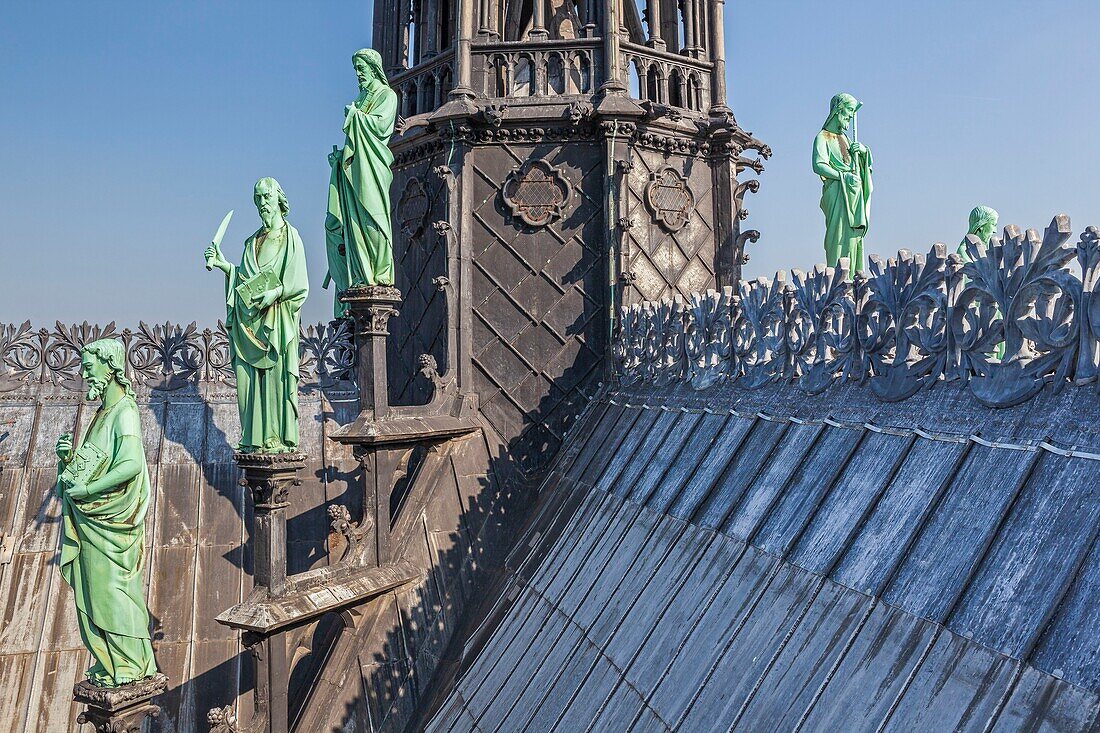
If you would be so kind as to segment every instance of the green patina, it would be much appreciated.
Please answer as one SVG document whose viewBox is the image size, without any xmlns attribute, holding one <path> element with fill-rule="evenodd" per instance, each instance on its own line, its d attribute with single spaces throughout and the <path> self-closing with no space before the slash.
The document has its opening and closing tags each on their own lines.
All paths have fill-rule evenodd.
<svg viewBox="0 0 1100 733">
<path fill-rule="evenodd" d="M 967 234 L 963 237 L 957 250 L 958 254 L 964 263 L 973 261 L 967 251 L 967 238 L 972 235 L 978 238 L 982 243 L 987 245 L 995 232 L 999 218 L 998 212 L 991 207 L 980 205 L 972 209 L 969 216 L 969 225 Z M 1005 344 L 1002 340 L 988 356 L 1003 360 L 1005 352 Z M 995 308 L 996 317 L 1001 317 L 1000 308 Z"/>
<path fill-rule="evenodd" d="M 241 429 L 239 448 L 242 452 L 279 453 L 296 451 L 299 442 L 298 405 L 300 312 L 308 293 L 308 285 L 304 247 L 298 231 L 285 220 L 290 207 L 280 185 L 273 178 L 263 178 L 255 185 L 254 198 L 262 223 L 261 228 L 246 240 L 240 265 L 235 267 L 224 259 L 217 243 L 211 245 L 205 253 L 207 262 L 226 274 L 227 328 L 236 383 Z"/>
<path fill-rule="evenodd" d="M 150 642 L 149 615 L 144 596 L 145 517 L 149 499 L 149 477 L 140 432 L 140 419 L 134 393 L 124 373 L 125 355 L 122 343 L 107 338 L 84 346 L 81 356 L 81 374 L 89 386 L 88 401 L 103 400 L 79 442 L 75 444 L 71 433 L 60 436 L 56 444 L 60 477 L 56 488 L 62 503 L 61 577 L 73 588 L 81 639 L 95 661 L 85 674 L 94 685 L 116 687 L 156 674 L 157 670 Z"/>
<path fill-rule="evenodd" d="M 339 301 L 339 293 L 351 286 L 394 285 L 394 272 L 390 209 L 393 155 L 389 148 L 397 113 L 397 94 L 388 86 L 380 55 L 372 49 L 361 49 L 353 55 L 353 64 L 359 81 L 360 91 L 354 102 L 346 108 L 343 128 L 346 137 L 343 149 L 335 149 L 329 156 L 331 171 L 326 222 L 326 243 L 329 270 L 326 286 L 330 279 L 335 285 L 337 297 L 335 311 L 337 317 L 344 315 L 344 306 Z"/>
<path fill-rule="evenodd" d="M 972 261 L 966 250 L 967 237 L 971 235 L 975 236 L 984 244 L 988 244 L 996 229 L 999 218 L 998 212 L 990 207 L 979 205 L 970 211 L 968 232 L 962 239 L 957 251 L 964 262 Z"/>
<path fill-rule="evenodd" d="M 831 99 L 829 117 L 814 140 L 812 159 L 813 171 L 821 178 L 823 185 L 820 207 L 825 216 L 826 228 L 824 243 L 827 265 L 836 266 L 840 258 L 849 258 L 851 271 L 864 269 L 864 253 L 863 240 L 869 227 L 872 186 L 872 158 L 869 149 L 857 141 L 849 141 L 846 133 L 861 104 L 849 94 L 841 93 Z"/>
</svg>

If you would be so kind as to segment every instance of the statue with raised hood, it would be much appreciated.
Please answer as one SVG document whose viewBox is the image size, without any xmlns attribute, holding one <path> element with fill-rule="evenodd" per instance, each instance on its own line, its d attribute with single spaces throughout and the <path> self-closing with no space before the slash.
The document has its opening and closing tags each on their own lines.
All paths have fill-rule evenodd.
<svg viewBox="0 0 1100 733">
<path fill-rule="evenodd" d="M 984 245 L 988 245 L 998 225 L 999 215 L 997 211 L 988 206 L 980 205 L 972 209 L 969 215 L 968 232 L 962 239 L 957 251 L 964 264 L 974 261 L 967 250 L 969 237 L 974 236 Z M 1005 352 L 1005 344 L 1002 340 L 988 356 L 1003 359 Z M 995 318 L 1002 318 L 1000 309 L 994 306 Z"/>
<path fill-rule="evenodd" d="M 236 267 L 226 261 L 220 249 L 220 235 L 224 233 L 224 222 L 218 236 L 205 252 L 208 267 L 215 267 L 225 273 L 226 325 L 236 383 L 241 432 L 238 450 L 244 453 L 293 453 L 299 445 L 299 413 L 298 409 L 300 312 L 308 293 L 305 253 L 300 233 L 286 220 L 290 210 L 286 196 L 275 178 L 261 178 L 254 187 L 254 199 L 262 224 L 245 242 L 240 264 Z"/>
<path fill-rule="evenodd" d="M 996 230 L 999 218 L 998 212 L 990 207 L 980 205 L 971 210 L 969 217 L 969 226 L 967 234 L 962 239 L 957 252 L 964 262 L 972 261 L 966 250 L 967 246 L 967 238 L 972 235 L 978 238 L 983 244 L 987 244 Z"/>
<path fill-rule="evenodd" d="M 823 186 L 820 207 L 825 217 L 826 229 L 824 244 L 827 265 L 836 266 L 840 258 L 849 258 L 851 272 L 864 269 L 864 251 L 863 240 L 869 227 L 872 186 L 872 158 L 869 149 L 858 141 L 858 127 L 853 125 L 861 104 L 851 94 L 841 93 L 834 96 L 830 103 L 830 115 L 813 142 L 812 169 L 821 178 Z M 851 142 L 846 134 L 851 125 L 853 133 Z"/>
<path fill-rule="evenodd" d="M 325 281 L 325 288 L 331 281 L 336 287 L 335 315 L 340 318 L 346 313 L 338 295 L 349 287 L 394 285 L 394 269 L 390 199 L 393 156 L 389 146 L 397 115 L 398 95 L 389 87 L 379 52 L 368 48 L 355 51 L 352 60 L 359 84 L 359 93 L 353 102 L 346 107 L 343 126 L 345 141 L 343 148 L 334 148 L 328 159 L 331 167 L 326 224 L 326 245 L 329 269 Z"/>
<path fill-rule="evenodd" d="M 57 491 L 62 503 L 62 527 L 59 565 L 62 578 L 73 590 L 80 636 L 95 663 L 85 672 L 89 682 L 98 687 L 119 687 L 158 674 L 150 639 L 149 614 L 144 595 L 145 517 L 149 501 L 150 483 L 141 434 L 140 417 L 132 386 L 125 374 L 125 351 L 122 342 L 104 338 L 86 345 L 81 352 L 81 374 L 89 388 L 85 399 L 101 403 L 78 442 L 70 432 L 60 436 L 55 447 L 59 459 Z"/>
</svg>

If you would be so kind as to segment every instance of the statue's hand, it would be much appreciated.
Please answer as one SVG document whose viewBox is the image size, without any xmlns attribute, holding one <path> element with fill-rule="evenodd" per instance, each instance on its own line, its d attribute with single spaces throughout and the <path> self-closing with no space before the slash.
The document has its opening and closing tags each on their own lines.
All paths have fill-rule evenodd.
<svg viewBox="0 0 1100 733">
<path fill-rule="evenodd" d="M 865 154 L 868 152 L 868 148 L 861 143 L 857 142 L 850 143 L 849 149 L 850 153 L 855 154 Z"/>
<path fill-rule="evenodd" d="M 263 293 L 253 299 L 253 306 L 261 310 L 267 309 L 269 307 L 278 299 L 282 292 L 282 288 L 274 288 Z"/>
<path fill-rule="evenodd" d="M 212 243 L 204 252 L 204 258 L 209 267 L 215 267 L 223 272 L 227 272 L 229 268 L 229 264 L 224 258 L 218 245 Z"/>
<path fill-rule="evenodd" d="M 82 499 L 88 496 L 89 492 L 88 488 L 84 483 L 76 482 L 62 489 L 63 493 L 71 499 Z M 65 482 L 58 482 L 63 486 Z"/>
<path fill-rule="evenodd" d="M 73 450 L 73 435 L 70 433 L 65 433 L 58 438 L 55 447 L 56 454 L 60 460 L 67 463 L 71 459 Z"/>
</svg>

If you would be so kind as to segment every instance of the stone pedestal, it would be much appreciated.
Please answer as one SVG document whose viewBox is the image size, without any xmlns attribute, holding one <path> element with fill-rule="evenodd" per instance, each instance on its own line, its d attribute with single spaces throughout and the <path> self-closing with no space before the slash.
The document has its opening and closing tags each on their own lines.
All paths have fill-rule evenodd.
<svg viewBox="0 0 1100 733">
<path fill-rule="evenodd" d="M 254 506 L 254 523 L 252 536 L 254 585 L 265 587 L 273 596 L 282 593 L 286 585 L 286 513 L 290 488 L 301 484 L 298 474 L 305 466 L 306 455 L 298 453 L 272 454 L 248 453 L 235 453 L 235 459 L 241 471 L 240 485 L 249 489 Z"/>
<path fill-rule="evenodd" d="M 354 322 L 354 342 L 357 354 L 357 376 L 360 393 L 359 402 L 360 412 L 355 420 L 330 434 L 330 439 L 352 447 L 362 469 L 364 481 L 363 519 L 373 528 L 370 558 L 366 560 L 382 568 L 397 561 L 390 543 L 391 517 L 390 499 L 396 482 L 407 471 L 412 450 L 417 444 L 436 443 L 477 430 L 476 399 L 466 399 L 459 394 L 453 380 L 443 380 L 436 371 L 434 359 L 429 358 L 421 372 L 433 381 L 434 394 L 428 405 L 391 407 L 388 400 L 387 356 L 388 321 L 397 313 L 402 294 L 394 287 L 376 286 L 347 289 L 340 296 Z"/>
<path fill-rule="evenodd" d="M 168 686 L 168 679 L 166 675 L 159 673 L 148 678 L 114 688 L 98 687 L 87 681 L 78 682 L 73 689 L 73 700 L 86 706 L 78 718 L 78 724 L 91 724 L 97 733 L 140 733 L 143 723 L 147 717 L 158 717 L 161 708 L 152 702 L 152 698 L 165 692 Z"/>
<path fill-rule="evenodd" d="M 276 597 L 287 591 L 287 559 L 286 515 L 290 489 L 301 484 L 298 473 L 305 468 L 306 455 L 299 453 L 274 454 L 236 453 L 235 459 L 241 471 L 240 485 L 249 489 L 254 507 L 252 542 L 254 587 L 263 590 L 269 597 Z M 242 641 L 252 654 L 255 666 L 256 689 L 255 694 L 256 718 L 266 721 L 266 730 L 270 733 L 285 733 L 289 730 L 286 681 L 289 674 L 285 635 L 278 633 L 273 635 L 245 634 Z"/>
<path fill-rule="evenodd" d="M 401 301 L 401 293 L 397 288 L 388 286 L 370 286 L 347 289 L 340 294 L 340 301 L 348 305 L 348 311 L 354 323 L 354 342 L 358 359 L 357 374 L 359 389 L 360 418 L 375 421 L 385 419 L 389 414 L 386 341 L 389 334 L 388 325 L 389 319 L 399 313 L 397 306 Z"/>
</svg>

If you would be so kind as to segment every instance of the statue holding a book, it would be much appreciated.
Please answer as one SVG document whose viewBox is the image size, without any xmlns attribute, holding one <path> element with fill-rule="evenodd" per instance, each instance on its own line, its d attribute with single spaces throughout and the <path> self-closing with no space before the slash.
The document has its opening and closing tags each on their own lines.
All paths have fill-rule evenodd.
<svg viewBox="0 0 1100 733">
<path fill-rule="evenodd" d="M 59 565 L 62 577 L 73 589 L 80 635 L 95 664 L 85 672 L 89 682 L 100 687 L 119 687 L 158 674 L 150 640 L 149 615 L 144 596 L 145 517 L 149 499 L 149 479 L 134 391 L 124 372 L 125 352 L 121 341 L 106 338 L 86 345 L 81 352 L 81 374 L 88 386 L 87 400 L 102 402 L 78 442 L 70 432 L 59 437 L 55 448 L 59 459 L 57 491 L 62 504 L 62 534 Z"/>
<path fill-rule="evenodd" d="M 226 322 L 236 383 L 241 428 L 240 453 L 293 453 L 299 445 L 298 405 L 300 312 L 308 292 L 304 246 L 297 230 L 286 221 L 290 209 L 285 195 L 275 178 L 263 178 L 255 185 L 254 198 L 262 225 L 245 243 L 240 263 L 237 267 L 226 261 L 220 250 L 220 234 L 224 233 L 224 226 L 205 253 L 208 267 L 216 267 L 226 275 Z"/>
</svg>

